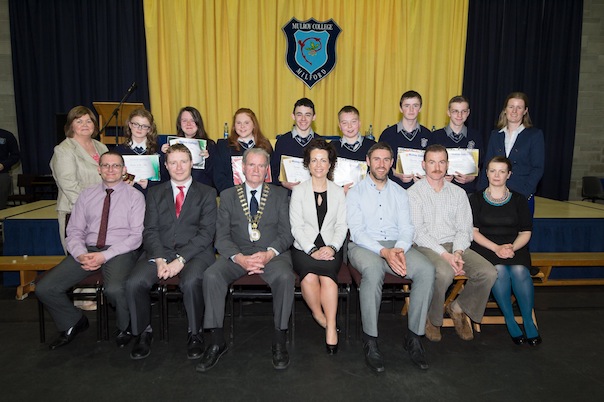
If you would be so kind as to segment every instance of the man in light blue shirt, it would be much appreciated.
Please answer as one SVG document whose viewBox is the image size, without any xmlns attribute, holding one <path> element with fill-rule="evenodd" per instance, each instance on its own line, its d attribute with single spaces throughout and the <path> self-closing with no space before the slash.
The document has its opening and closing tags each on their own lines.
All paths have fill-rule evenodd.
<svg viewBox="0 0 604 402">
<path fill-rule="evenodd" d="M 347 219 L 352 241 L 349 245 L 348 254 L 352 266 L 361 273 L 360 300 L 365 358 L 367 365 L 376 372 L 384 372 L 383 358 L 377 344 L 378 335 L 377 320 L 380 307 L 384 277 L 386 273 L 403 277 L 413 280 L 408 317 L 408 332 L 405 338 L 404 348 L 409 352 L 412 361 L 422 369 L 428 368 L 420 338 L 424 334 L 427 311 L 432 297 L 435 268 L 422 254 L 411 248 L 414 234 L 414 228 L 411 222 L 408 197 L 406 191 L 388 178 L 394 159 L 391 147 L 382 141 L 369 148 L 366 159 L 370 172 L 365 179 L 349 190 L 347 197 Z"/>
</svg>

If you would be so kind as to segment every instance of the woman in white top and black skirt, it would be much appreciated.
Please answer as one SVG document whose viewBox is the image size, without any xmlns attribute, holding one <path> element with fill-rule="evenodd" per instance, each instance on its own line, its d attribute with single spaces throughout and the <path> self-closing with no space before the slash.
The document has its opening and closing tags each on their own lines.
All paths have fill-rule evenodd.
<svg viewBox="0 0 604 402">
<path fill-rule="evenodd" d="M 308 169 L 312 178 L 294 187 L 291 195 L 290 208 L 290 219 L 294 243 L 292 250 L 292 258 L 294 269 L 300 277 L 303 297 L 311 310 L 314 318 L 326 331 L 326 346 L 328 355 L 337 353 L 338 338 L 336 320 L 338 297 L 337 277 L 343 258 L 342 246 L 347 235 L 345 195 L 343 189 L 331 181 L 337 158 L 336 152 L 332 144 L 320 139 L 315 139 L 305 148 L 304 165 Z"/>
</svg>

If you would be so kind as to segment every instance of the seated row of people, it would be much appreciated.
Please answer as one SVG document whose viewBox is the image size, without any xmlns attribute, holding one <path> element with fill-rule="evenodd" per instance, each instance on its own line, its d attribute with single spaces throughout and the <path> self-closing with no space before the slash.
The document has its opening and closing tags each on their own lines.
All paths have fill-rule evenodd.
<svg viewBox="0 0 604 402">
<path fill-rule="evenodd" d="M 417 121 L 424 102 L 417 91 L 406 91 L 401 97 L 399 107 L 402 117 L 399 122 L 385 129 L 379 139 L 388 143 L 395 153 L 393 166 L 397 166 L 398 148 L 425 150 L 428 145 L 440 144 L 450 148 L 478 149 L 479 153 L 479 169 L 484 161 L 498 155 L 507 156 L 515 168 L 515 173 L 510 179 L 510 188 L 528 198 L 530 209 L 534 210 L 534 194 L 544 171 L 544 141 L 542 131 L 532 126 L 528 105 L 528 97 L 523 92 L 513 92 L 506 99 L 495 130 L 491 134 L 487 149 L 483 147 L 480 133 L 464 125 L 471 112 L 468 99 L 462 96 L 454 96 L 448 103 L 449 124 L 442 129 L 431 132 Z M 322 137 L 313 131 L 312 124 L 316 118 L 314 103 L 306 97 L 295 102 L 292 114 L 294 125 L 291 130 L 278 136 L 274 152 L 270 143 L 263 134 L 253 110 L 242 108 L 235 113 L 228 138 L 215 142 L 208 137 L 201 114 L 195 107 L 186 106 L 179 111 L 176 121 L 177 136 L 205 140 L 206 147 L 200 154 L 206 162 L 193 168 L 193 176 L 196 181 L 215 187 L 219 192 L 235 185 L 233 170 L 233 159 L 241 156 L 244 150 L 251 147 L 263 147 L 271 156 L 270 174 L 273 183 L 282 185 L 290 191 L 297 184 L 281 180 L 281 158 L 285 156 L 302 157 L 306 146 L 312 139 Z M 63 242 L 65 221 L 81 189 L 100 182 L 95 171 L 99 155 L 108 150 L 105 145 L 91 138 L 99 132 L 95 116 L 88 108 L 79 105 L 69 112 L 65 128 L 67 139 L 57 146 L 51 162 L 51 168 L 59 189 L 58 206 L 61 238 Z M 131 112 L 124 127 L 125 143 L 116 148 L 124 155 L 160 154 L 160 181 L 169 179 L 163 161 L 166 144 L 158 151 L 156 125 L 150 112 L 142 109 Z M 338 114 L 339 126 L 342 136 L 336 147 L 337 156 L 363 162 L 367 151 L 375 142 L 361 135 L 360 112 L 352 106 L 344 106 Z M 486 175 L 475 176 L 457 172 L 451 175 L 445 175 L 445 179 L 461 186 L 468 194 L 488 186 Z M 422 177 L 415 174 L 397 173 L 393 170 L 388 174 L 391 179 L 405 188 Z M 143 179 L 134 185 L 144 192 L 148 186 L 159 183 Z"/>
<path fill-rule="evenodd" d="M 492 264 L 471 249 L 473 219 L 466 192 L 444 180 L 448 163 L 446 148 L 436 145 L 427 148 L 423 160 L 427 178 L 407 192 L 388 178 L 395 157 L 392 149 L 383 142 L 370 147 L 366 157 L 370 173 L 345 195 L 343 189 L 329 181 L 337 160 L 334 145 L 315 139 L 306 148 L 304 162 L 312 177 L 294 188 L 290 200 L 286 189 L 264 183 L 270 160 L 268 153 L 257 146 L 243 153 L 244 183 L 221 192 L 219 209 L 216 205 L 216 190 L 192 179 L 192 156 L 188 148 L 180 143 L 167 148 L 165 165 L 171 180 L 149 188 L 146 199 L 121 179 L 126 172 L 122 156 L 114 151 L 102 154 L 98 168 L 103 184 L 84 190 L 75 204 L 72 219 L 67 227 L 67 247 L 70 255 L 39 282 L 37 292 L 62 332 L 50 349 L 65 345 L 89 325 L 84 315 L 70 303 L 64 292 L 93 271 L 102 269 L 109 301 L 117 307 L 118 345 L 123 346 L 136 337 L 130 357 L 141 360 L 150 354 L 152 338 L 149 289 L 159 280 L 179 276 L 188 322 L 187 356 L 200 361 L 195 369 L 202 372 L 211 369 L 228 349 L 223 331 L 225 297 L 229 284 L 243 275 L 260 275 L 271 287 L 273 295 L 274 329 L 271 358 L 276 369 L 284 369 L 290 364 L 285 339 L 294 296 L 295 269 L 300 277 L 303 295 L 317 323 L 324 327 L 327 353 L 337 354 L 337 291 L 336 276 L 341 265 L 344 241 L 349 228 L 348 256 L 352 265 L 362 273 L 360 296 L 366 365 L 378 372 L 384 371 L 383 358 L 378 347 L 377 321 L 385 272 L 413 279 L 407 332 L 404 345 L 414 363 L 423 370 L 428 368 L 420 337 L 425 334 L 431 341 L 439 341 L 445 292 L 457 273 L 469 276 L 464 292 L 447 310 L 461 339 L 473 338 L 466 316 L 479 323 L 497 273 Z M 499 258 L 509 258 L 528 241 L 523 229 L 521 239 L 503 246 Z M 539 336 L 526 328 L 529 345 L 541 342 Z M 513 339 L 528 341 L 510 326 Z M 208 331 L 208 347 L 204 347 L 203 329 Z M 141 242 L 145 251 L 135 262 Z M 493 193 L 499 197 L 499 187 L 493 187 Z"/>
</svg>

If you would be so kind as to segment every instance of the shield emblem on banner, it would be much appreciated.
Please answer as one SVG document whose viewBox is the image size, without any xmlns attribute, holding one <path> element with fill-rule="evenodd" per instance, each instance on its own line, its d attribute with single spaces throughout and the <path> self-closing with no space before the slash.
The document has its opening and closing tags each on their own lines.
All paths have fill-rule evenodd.
<svg viewBox="0 0 604 402">
<path fill-rule="evenodd" d="M 327 21 L 317 21 L 313 18 L 303 22 L 293 18 L 282 28 L 286 36 L 287 42 L 286 62 L 290 71 L 300 79 L 310 88 L 329 74 L 335 66 L 336 62 L 336 41 L 341 31 L 340 27 L 331 19 Z"/>
</svg>

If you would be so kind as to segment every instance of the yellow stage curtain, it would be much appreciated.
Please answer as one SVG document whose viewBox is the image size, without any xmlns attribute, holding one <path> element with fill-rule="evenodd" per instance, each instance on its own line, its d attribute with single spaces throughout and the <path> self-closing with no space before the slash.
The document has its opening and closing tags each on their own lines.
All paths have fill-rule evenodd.
<svg viewBox="0 0 604 402">
<path fill-rule="evenodd" d="M 461 93 L 465 52 L 468 0 L 148 0 L 144 2 L 151 108 L 161 133 L 175 133 L 175 117 L 182 106 L 191 105 L 201 110 L 210 138 L 222 138 L 223 124 L 227 121 L 230 129 L 234 110 L 246 106 L 256 112 L 264 134 L 270 139 L 290 129 L 292 106 L 298 98 L 307 97 L 315 102 L 317 117 L 313 128 L 322 135 L 339 135 L 337 113 L 342 106 L 352 104 L 360 110 L 363 132 L 372 124 L 376 138 L 385 127 L 400 121 L 399 98 L 404 91 L 414 89 L 423 95 L 424 105 L 419 120 L 428 128 L 445 126 L 447 120 L 446 111 L 448 99 Z M 286 64 L 287 41 L 281 28 L 293 17 L 302 21 L 313 18 L 319 21 L 332 19 L 343 29 L 337 41 L 337 64 L 329 75 L 310 89 L 289 70 Z"/>
</svg>

